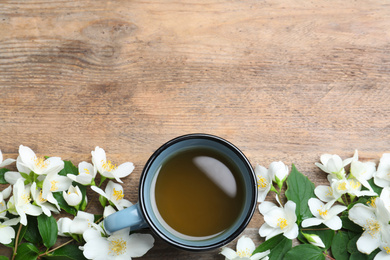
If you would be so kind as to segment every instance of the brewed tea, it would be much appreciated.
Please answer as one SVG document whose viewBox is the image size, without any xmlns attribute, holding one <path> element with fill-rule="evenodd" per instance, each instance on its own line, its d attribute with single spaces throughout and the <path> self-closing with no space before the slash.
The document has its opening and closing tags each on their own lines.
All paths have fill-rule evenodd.
<svg viewBox="0 0 390 260">
<path fill-rule="evenodd" d="M 178 152 L 167 159 L 162 165 L 157 177 L 155 189 L 155 201 L 159 213 L 167 225 L 179 233 L 193 238 L 213 236 L 222 232 L 233 225 L 241 213 L 245 198 L 245 193 L 243 180 L 236 165 L 221 153 L 212 149 L 200 147 Z"/>
</svg>

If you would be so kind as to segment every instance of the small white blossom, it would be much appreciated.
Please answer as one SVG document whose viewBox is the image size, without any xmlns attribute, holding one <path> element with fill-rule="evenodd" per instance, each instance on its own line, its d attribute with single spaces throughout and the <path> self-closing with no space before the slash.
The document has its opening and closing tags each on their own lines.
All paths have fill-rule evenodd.
<svg viewBox="0 0 390 260">
<path fill-rule="evenodd" d="M 49 200 L 53 202 L 56 207 L 53 206 L 48 200 L 49 199 L 44 199 L 42 196 L 42 190 L 36 187 L 36 183 L 34 182 L 31 186 L 31 194 L 34 201 L 42 210 L 45 215 L 50 216 L 51 216 L 51 212 L 58 213 L 59 213 L 60 209 L 60 208 L 57 201 L 55 199 L 52 194 L 49 194 L 50 199 Z"/>
<path fill-rule="evenodd" d="M 69 174 L 66 176 L 71 179 L 71 180 L 79 183 L 83 185 L 89 185 L 93 181 L 96 176 L 97 172 L 97 169 L 91 164 L 87 162 L 83 162 L 79 163 L 78 167 L 79 175 Z"/>
<path fill-rule="evenodd" d="M 258 202 L 263 202 L 265 199 L 272 186 L 272 182 L 273 178 L 271 172 L 264 167 L 259 165 L 257 165 L 255 169 L 255 173 L 257 177 L 258 197 Z"/>
<path fill-rule="evenodd" d="M 0 219 L 4 219 L 6 215 L 7 208 L 5 200 L 6 199 L 10 196 L 12 190 L 12 186 L 8 186 L 7 188 L 0 192 Z"/>
<path fill-rule="evenodd" d="M 17 167 L 19 171 L 28 174 L 32 171 L 39 175 L 47 175 L 53 173 L 57 173 L 61 171 L 64 167 L 64 162 L 58 157 L 51 157 L 47 159 L 43 157 L 37 157 L 33 150 L 26 146 L 20 145 L 19 150 L 19 156 L 17 160 Z"/>
<path fill-rule="evenodd" d="M 0 168 L 2 168 L 9 165 L 10 164 L 16 161 L 15 159 L 5 159 L 3 162 L 3 156 L 1 150 L 0 151 Z"/>
<path fill-rule="evenodd" d="M 273 181 L 281 188 L 289 173 L 289 169 L 288 168 L 283 162 L 280 161 L 276 162 L 272 162 L 269 167 L 270 176 L 271 174 L 273 177 Z"/>
<path fill-rule="evenodd" d="M 318 247 L 326 248 L 325 247 L 325 245 L 322 240 L 318 235 L 312 234 L 302 233 L 305 238 L 306 238 L 309 243 Z"/>
<path fill-rule="evenodd" d="M 364 232 L 358 240 L 356 244 L 359 251 L 366 254 L 369 254 L 376 249 L 381 245 L 381 239 L 383 235 L 382 233 L 388 231 L 389 224 L 390 218 L 390 213 L 385 207 L 383 202 L 380 198 L 376 198 L 376 200 L 369 206 L 359 203 L 354 205 L 349 211 L 349 219 L 364 229 Z"/>
<path fill-rule="evenodd" d="M 67 192 L 63 191 L 63 197 L 67 204 L 71 206 L 76 206 L 80 204 L 83 196 L 80 189 L 77 185 L 75 186 L 71 185 L 68 190 Z"/>
<path fill-rule="evenodd" d="M 352 160 L 350 172 L 353 177 L 357 180 L 365 187 L 371 191 L 373 191 L 372 188 L 368 182 L 368 180 L 372 178 L 376 170 L 375 165 L 376 167 L 375 163 L 371 162 L 363 162 L 365 163 L 355 160 L 353 162 Z"/>
<path fill-rule="evenodd" d="M 68 190 L 72 182 L 70 179 L 64 176 L 59 175 L 55 172 L 50 172 L 45 178 L 43 182 L 42 189 L 42 196 L 44 199 L 48 199 L 53 192 L 60 192 Z"/>
<path fill-rule="evenodd" d="M 340 179 L 345 178 L 345 171 L 344 167 L 351 163 L 354 159 L 355 161 L 358 153 L 356 151 L 354 157 L 343 160 L 342 160 L 340 156 L 336 155 L 326 154 L 321 155 L 320 159 L 321 163 L 315 163 L 315 165 L 321 169 L 323 171 L 329 174 L 334 178 Z"/>
<path fill-rule="evenodd" d="M 311 212 L 314 216 L 314 218 L 307 218 L 302 221 L 302 227 L 316 226 L 322 224 L 322 223 L 331 229 L 338 230 L 342 227 L 342 223 L 340 217 L 337 215 L 348 208 L 347 207 L 339 205 L 332 206 L 334 202 L 329 202 L 325 204 L 318 199 L 314 198 L 311 198 L 307 201 Z"/>
<path fill-rule="evenodd" d="M 7 204 L 8 209 L 11 214 L 18 215 L 20 216 L 20 223 L 25 226 L 27 225 L 27 215 L 37 216 L 42 213 L 42 209 L 39 207 L 31 204 L 30 191 L 30 186 L 25 187 L 23 179 L 19 179 L 14 186 L 14 190 L 13 195 L 9 200 Z"/>
<path fill-rule="evenodd" d="M 101 148 L 96 146 L 95 151 L 91 151 L 92 157 L 92 161 L 98 172 L 103 176 L 111 179 L 115 178 L 118 182 L 123 183 L 119 178 L 123 178 L 127 176 L 133 171 L 134 167 L 133 163 L 129 162 L 126 162 L 118 166 L 117 166 L 110 161 L 106 159 L 106 155 L 105 151 Z"/>
<path fill-rule="evenodd" d="M 94 222 L 94 216 L 93 214 L 81 211 L 78 211 L 76 217 L 73 219 L 72 224 L 70 227 L 70 233 L 73 234 L 83 234 L 88 228 L 92 228 L 91 227 Z"/>
<path fill-rule="evenodd" d="M 129 236 L 130 228 L 117 231 L 107 238 L 107 237 L 102 236 L 102 232 L 94 228 L 90 228 L 84 232 L 83 237 L 86 242 L 84 246 L 80 248 L 87 259 L 95 259 L 118 260 L 130 260 L 134 257 L 142 257 L 147 251 L 153 247 L 154 239 L 150 234 L 140 234 L 134 233 Z"/>
<path fill-rule="evenodd" d="M 241 259 L 254 260 L 267 260 L 269 259 L 268 255 L 271 251 L 269 250 L 252 255 L 255 249 L 255 245 L 251 239 L 245 236 L 242 236 L 237 242 L 237 246 L 236 251 L 226 247 L 223 247 L 220 253 L 220 254 L 224 255 L 226 260 L 237 260 Z"/>
<path fill-rule="evenodd" d="M 298 235 L 298 225 L 296 224 L 297 218 L 295 212 L 296 206 L 295 202 L 291 201 L 287 202 L 284 207 L 279 207 L 271 202 L 265 201 L 259 205 L 259 209 L 260 213 L 264 216 L 264 223 L 259 230 L 259 235 L 266 238 L 266 240 L 277 235 L 281 233 L 286 237 L 290 239 L 295 239 Z"/>
<path fill-rule="evenodd" d="M 110 180 L 107 185 L 104 191 L 96 186 L 91 186 L 92 191 L 93 190 L 107 199 L 113 203 L 117 208 L 119 210 L 126 208 L 132 205 L 132 203 L 124 198 L 123 188 L 120 184 L 114 183 L 114 182 Z"/>
</svg>

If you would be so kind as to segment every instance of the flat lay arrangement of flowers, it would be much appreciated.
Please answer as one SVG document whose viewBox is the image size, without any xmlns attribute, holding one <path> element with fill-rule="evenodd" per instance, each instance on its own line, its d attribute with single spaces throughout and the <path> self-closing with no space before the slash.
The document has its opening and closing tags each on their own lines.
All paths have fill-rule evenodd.
<svg viewBox="0 0 390 260">
<path fill-rule="evenodd" d="M 264 224 L 259 227 L 259 234 L 265 241 L 257 246 L 249 237 L 241 236 L 237 241 L 236 250 L 225 246 L 219 251 L 221 259 L 310 259 L 352 259 L 390 259 L 390 154 L 383 154 L 377 166 L 374 162 L 360 160 L 356 150 L 353 156 L 343 160 L 339 155 L 323 154 L 320 158 L 320 162 L 315 163 L 327 177 L 329 184 L 316 186 L 292 164 L 291 169 L 282 162 L 272 162 L 268 168 L 258 165 L 254 168 L 258 179 L 258 211 L 264 218 Z M 58 157 L 39 157 L 28 147 L 21 145 L 17 159 L 9 158 L 4 159 L 0 150 L 0 182 L 5 188 L 0 193 L 0 243 L 10 248 L 13 252 L 10 259 L 130 259 L 143 256 L 154 246 L 154 239 L 152 235 L 132 231 L 128 228 L 108 235 L 102 224 L 103 219 L 116 211 L 129 207 L 132 203 L 124 198 L 124 192 L 121 179 L 129 175 L 135 169 L 132 163 L 126 162 L 117 166 L 107 159 L 105 151 L 98 146 L 91 153 L 91 162 L 80 162 L 77 167 L 71 161 L 64 161 Z M 97 215 L 88 212 L 87 188 L 93 190 L 99 198 L 103 214 Z M 64 243 L 58 243 L 58 236 L 67 237 Z M 15 163 L 17 171 L 7 169 Z M 9 259 L 5 256 L 0 256 L 0 260 Z M 265 199 L 272 198 L 272 202 Z"/>
</svg>

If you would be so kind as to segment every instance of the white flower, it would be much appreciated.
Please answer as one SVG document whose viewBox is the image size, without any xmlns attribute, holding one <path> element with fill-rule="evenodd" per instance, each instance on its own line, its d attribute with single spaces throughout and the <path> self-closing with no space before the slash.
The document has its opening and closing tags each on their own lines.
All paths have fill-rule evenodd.
<svg viewBox="0 0 390 260">
<path fill-rule="evenodd" d="M 7 171 L 4 176 L 5 180 L 12 185 L 14 185 L 18 179 L 23 179 L 23 181 L 25 180 L 21 175 L 19 172 L 11 171 Z"/>
<path fill-rule="evenodd" d="M 0 151 L 0 168 L 7 166 L 12 163 L 16 161 L 15 159 L 7 159 L 3 161 L 3 156 L 1 150 Z"/>
<path fill-rule="evenodd" d="M 48 199 L 50 195 L 54 192 L 59 192 L 68 190 L 72 182 L 72 180 L 64 176 L 58 175 L 59 174 L 53 171 L 47 175 L 43 182 L 42 189 L 43 192 L 42 195 L 43 198 Z"/>
<path fill-rule="evenodd" d="M 63 197 L 67 204 L 71 206 L 76 206 L 80 204 L 82 200 L 82 196 L 83 198 L 80 188 L 76 185 L 77 186 L 73 186 L 71 185 L 68 190 L 67 192 L 63 191 Z"/>
<path fill-rule="evenodd" d="M 111 163 L 111 161 L 107 161 L 105 151 L 101 148 L 96 146 L 95 151 L 91 151 L 92 157 L 92 161 L 98 172 L 103 176 L 111 179 L 115 178 L 118 182 L 123 183 L 123 182 L 119 179 L 127 176 L 133 171 L 134 167 L 133 163 L 129 162 L 126 162 L 118 166 L 115 166 L 117 165 Z"/>
<path fill-rule="evenodd" d="M 298 226 L 296 223 L 297 218 L 295 214 L 296 204 L 292 201 L 288 201 L 285 205 L 285 207 L 279 207 L 271 202 L 265 201 L 259 205 L 259 209 L 260 213 L 264 216 L 264 223 L 259 230 L 259 235 L 266 238 L 266 240 L 277 235 L 281 233 L 285 236 L 290 239 L 295 239 L 298 235 Z"/>
<path fill-rule="evenodd" d="M 57 221 L 58 231 L 58 235 L 61 236 L 65 236 L 67 237 L 71 233 L 70 230 L 71 227 L 73 222 L 70 218 L 64 217 L 62 218 L 61 218 Z"/>
<path fill-rule="evenodd" d="M 325 247 L 325 245 L 322 240 L 318 235 L 312 234 L 302 233 L 305 238 L 306 238 L 309 243 L 318 247 L 326 248 Z"/>
<path fill-rule="evenodd" d="M 340 156 L 336 155 L 326 154 L 321 155 L 320 159 L 321 163 L 315 163 L 316 167 L 317 166 L 323 171 L 329 174 L 334 178 L 336 178 L 341 179 L 345 177 L 345 171 L 344 167 L 349 164 L 354 160 L 356 160 L 357 156 L 357 151 L 355 151 L 355 153 L 354 157 L 343 160 L 342 160 Z"/>
<path fill-rule="evenodd" d="M 316 187 L 314 191 L 315 194 L 321 201 L 326 202 L 335 201 L 341 197 L 341 194 L 338 194 L 334 192 L 332 186 L 320 185 Z"/>
<path fill-rule="evenodd" d="M 377 186 L 382 187 L 390 186 L 390 173 L 389 175 L 390 169 L 390 153 L 384 153 L 381 158 L 376 172 L 374 175 L 374 182 Z"/>
<path fill-rule="evenodd" d="M 375 165 L 375 163 L 371 162 L 365 162 L 365 163 L 356 160 L 352 161 L 350 172 L 352 176 L 358 180 L 362 185 L 371 191 L 373 191 L 369 183 L 368 184 L 368 180 L 372 178 L 376 170 Z"/>
<path fill-rule="evenodd" d="M 55 199 L 52 194 L 49 194 L 50 200 L 54 202 L 55 207 L 47 201 L 49 200 L 42 197 L 42 190 L 36 187 L 36 183 L 34 182 L 31 186 L 31 194 L 34 201 L 42 210 L 45 215 L 50 216 L 51 216 L 51 212 L 58 213 L 59 213 L 60 209 L 60 208 L 57 201 Z"/>
<path fill-rule="evenodd" d="M 270 250 L 252 255 L 252 254 L 255 249 L 255 245 L 251 239 L 245 236 L 242 236 L 237 242 L 237 251 L 235 251 L 231 249 L 226 247 L 222 248 L 222 250 L 220 254 L 224 255 L 226 260 L 236 260 L 241 259 L 254 260 L 258 260 L 260 259 L 265 260 L 269 259 L 267 255 L 270 253 Z"/>
<path fill-rule="evenodd" d="M 342 222 L 338 215 L 338 214 L 347 209 L 347 207 L 339 205 L 332 206 L 334 202 L 329 202 L 325 204 L 318 199 L 314 198 L 311 198 L 307 201 L 311 212 L 314 216 L 314 218 L 307 218 L 302 221 L 302 227 L 316 226 L 322 224 L 322 223 L 331 229 L 335 230 L 339 230 L 342 226 Z"/>
<path fill-rule="evenodd" d="M 78 166 L 79 175 L 69 174 L 68 173 L 67 177 L 74 181 L 79 183 L 83 185 L 87 185 L 91 184 L 92 180 L 96 177 L 97 171 L 97 169 L 91 164 L 87 162 L 80 162 Z"/>
<path fill-rule="evenodd" d="M 272 186 L 272 182 L 273 178 L 269 170 L 268 171 L 265 167 L 258 165 L 257 165 L 255 169 L 255 173 L 257 177 L 258 197 L 258 202 L 263 202 L 265 199 Z"/>
<path fill-rule="evenodd" d="M 107 184 L 105 191 L 104 191 L 96 186 L 91 186 L 91 189 L 106 198 L 110 201 L 116 206 L 118 210 L 131 206 L 132 204 L 131 202 L 125 199 L 123 199 L 124 197 L 123 189 L 121 185 L 117 184 L 110 180 Z"/>
<path fill-rule="evenodd" d="M 0 221 L 0 244 L 4 244 L 5 245 L 10 243 L 13 241 L 11 240 L 15 238 L 15 231 L 11 226 L 18 224 L 20 220 L 20 218 L 12 218 L 14 219 L 6 220 L 2 223 Z"/>
<path fill-rule="evenodd" d="M 26 146 L 20 145 L 19 150 L 19 156 L 17 160 L 17 167 L 19 171 L 28 174 L 32 171 L 39 175 L 47 175 L 51 173 L 57 173 L 61 171 L 64 167 L 64 162 L 58 157 L 51 157 L 47 159 L 43 157 L 37 157 L 35 153 L 30 148 Z"/>
<path fill-rule="evenodd" d="M 42 213 L 42 209 L 39 207 L 31 204 L 30 191 L 30 187 L 28 186 L 25 187 L 24 182 L 21 178 L 16 183 L 13 188 L 14 189 L 13 196 L 9 200 L 7 204 L 10 213 L 20 216 L 20 223 L 25 226 L 27 225 L 27 215 L 38 216 Z"/>
<path fill-rule="evenodd" d="M 346 181 L 348 181 L 347 189 L 348 194 L 359 197 L 362 196 L 377 196 L 378 194 L 372 190 L 371 186 L 370 189 L 371 190 L 361 190 L 363 184 L 356 179 L 354 178 L 350 178 Z M 369 185 L 368 182 L 367 184 Z"/>
<path fill-rule="evenodd" d="M 125 229 L 115 232 L 107 238 L 102 236 L 101 232 L 92 228 L 87 230 L 86 230 L 83 236 L 86 243 L 83 247 L 80 247 L 83 251 L 84 256 L 88 259 L 124 260 L 130 260 L 134 257 L 142 257 L 147 251 L 153 247 L 154 239 L 150 234 L 136 234 L 136 233 L 129 235 L 130 228 Z"/>
<path fill-rule="evenodd" d="M 91 227 L 94 222 L 94 216 L 93 214 L 81 211 L 78 211 L 76 217 L 73 219 L 72 224 L 70 227 L 70 233 L 73 234 L 83 234 L 87 229 Z"/>
<path fill-rule="evenodd" d="M 275 181 L 279 187 L 280 188 L 282 187 L 283 183 L 286 179 L 289 173 L 288 167 L 282 162 L 281 161 L 277 162 L 272 162 L 269 167 L 270 176 L 271 174 L 273 177 L 273 181 Z"/>
<path fill-rule="evenodd" d="M 366 254 L 369 254 L 381 245 L 382 232 L 387 231 L 388 229 L 390 218 L 390 214 L 385 207 L 383 202 L 380 198 L 376 198 L 376 200 L 369 206 L 359 203 L 353 206 L 349 211 L 349 218 L 359 226 L 363 227 L 364 231 L 362 235 L 358 240 L 356 244 L 359 251 Z"/>
</svg>

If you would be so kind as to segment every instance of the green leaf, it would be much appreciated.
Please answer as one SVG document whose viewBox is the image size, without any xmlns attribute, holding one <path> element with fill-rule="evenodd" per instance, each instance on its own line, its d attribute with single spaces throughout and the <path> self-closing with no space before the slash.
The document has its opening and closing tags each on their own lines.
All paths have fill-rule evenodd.
<svg viewBox="0 0 390 260">
<path fill-rule="evenodd" d="M 37 218 L 38 222 L 38 229 L 43 241 L 43 243 L 48 249 L 51 247 L 56 243 L 58 230 L 57 223 L 54 217 L 52 216 L 48 217 L 44 214 L 42 214 Z"/>
<path fill-rule="evenodd" d="M 0 260 L 9 260 L 9 258 L 5 256 L 0 256 Z"/>
<path fill-rule="evenodd" d="M 299 245 L 294 247 L 285 254 L 284 259 L 287 260 L 295 260 L 299 259 L 312 260 L 325 260 L 325 256 L 322 251 L 322 250 L 315 246 L 308 244 L 302 244 L 304 245 Z"/>
<path fill-rule="evenodd" d="M 380 250 L 381 249 L 376 249 L 378 250 L 373 251 L 370 255 L 364 254 L 360 252 L 356 252 L 352 254 L 351 255 L 349 259 L 350 260 L 370 260 L 374 259 L 377 254 Z"/>
<path fill-rule="evenodd" d="M 77 175 L 79 174 L 78 169 L 71 161 L 64 161 L 64 168 L 57 174 L 64 176 L 66 176 L 68 174 L 72 174 Z"/>
<path fill-rule="evenodd" d="M 28 241 L 36 245 L 42 244 L 43 241 L 39 232 L 38 227 L 37 217 L 29 216 L 28 217 L 28 223 L 26 232 L 24 238 Z"/>
<path fill-rule="evenodd" d="M 340 231 L 334 236 L 332 243 L 331 250 L 334 257 L 338 260 L 348 260 L 350 256 L 350 255 L 347 250 L 348 247 L 349 237 L 347 233 L 348 232 L 344 232 Z"/>
<path fill-rule="evenodd" d="M 83 254 L 83 253 L 78 247 L 78 246 L 71 244 L 67 244 L 69 245 L 64 246 L 45 256 L 44 259 L 59 260 L 82 260 L 86 259 Z"/>
<path fill-rule="evenodd" d="M 3 169 L 0 169 L 0 184 L 8 184 L 8 182 L 6 181 L 4 176 L 6 172 L 10 171 L 9 170 L 5 168 L 1 168 Z"/>
<path fill-rule="evenodd" d="M 263 252 L 269 249 L 271 250 L 270 254 L 267 256 L 269 256 L 269 260 L 280 260 L 284 259 L 284 254 L 292 248 L 292 241 L 281 234 L 280 234 L 267 240 L 258 246 L 253 253 L 254 254 L 261 252 Z"/>
<path fill-rule="evenodd" d="M 353 254 L 354 253 L 359 252 L 357 248 L 357 244 L 356 246 L 357 241 L 360 237 L 360 234 L 357 234 L 348 241 L 347 249 L 349 253 Z"/>
<path fill-rule="evenodd" d="M 298 220 L 298 225 L 304 219 L 312 217 L 308 204 L 308 200 L 315 197 L 314 191 L 315 187 L 313 183 L 305 176 L 297 170 L 293 163 L 291 172 L 287 179 L 287 189 L 285 193 L 287 199 L 292 201 L 296 203 L 296 213 Z"/>
<path fill-rule="evenodd" d="M 60 208 L 64 210 L 70 214 L 74 215 L 75 217 L 77 214 L 77 210 L 73 207 L 68 205 L 66 201 L 65 201 L 61 192 L 54 192 L 53 195 L 54 197 L 57 201 Z"/>
<path fill-rule="evenodd" d="M 325 249 L 329 249 L 332 243 L 333 238 L 335 234 L 335 231 L 331 229 L 324 225 L 318 225 L 320 226 L 316 226 L 310 227 L 306 229 L 301 229 L 302 232 L 308 234 L 314 234 L 319 236 L 324 244 L 325 244 Z M 302 240 L 303 236 L 300 232 L 299 235 L 298 239 L 303 242 L 306 243 L 307 243 L 306 239 Z"/>
<path fill-rule="evenodd" d="M 342 227 L 347 230 L 357 233 L 361 233 L 363 232 L 363 228 L 360 226 L 356 224 L 348 218 L 348 212 L 346 211 L 344 211 L 341 216 L 340 218 L 342 221 Z"/>
<path fill-rule="evenodd" d="M 19 246 L 17 250 L 16 259 L 17 260 L 33 260 L 37 259 L 38 255 L 39 255 L 39 251 L 36 247 L 36 246 L 30 243 L 24 243 L 20 245 Z"/>
<path fill-rule="evenodd" d="M 378 194 L 378 197 L 381 193 L 383 188 L 382 188 L 378 186 L 374 183 L 374 178 L 370 178 L 372 179 L 368 180 L 368 182 L 373 190 Z"/>
</svg>

